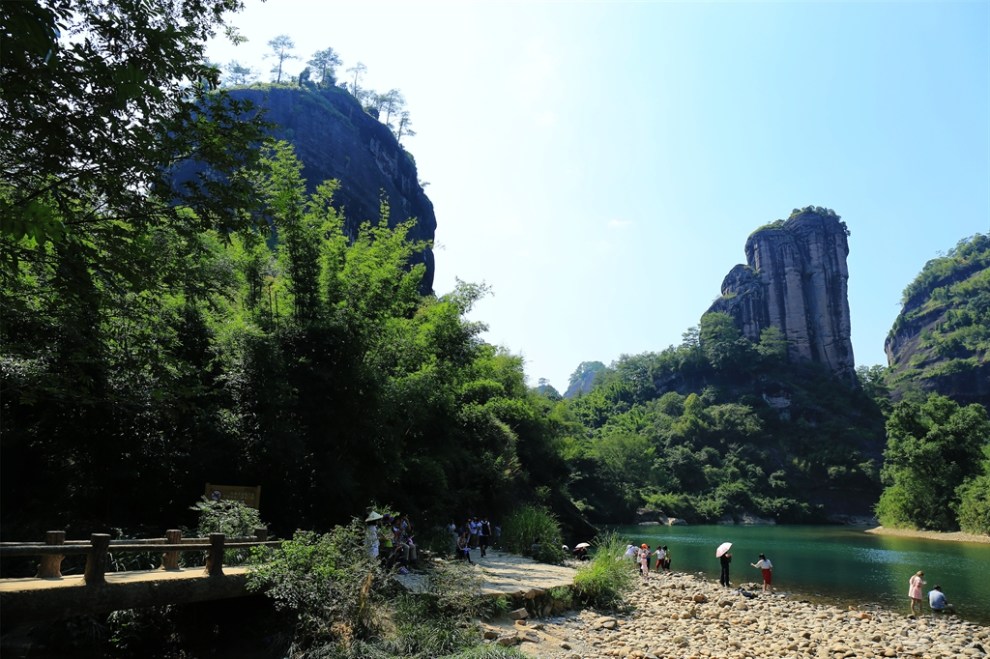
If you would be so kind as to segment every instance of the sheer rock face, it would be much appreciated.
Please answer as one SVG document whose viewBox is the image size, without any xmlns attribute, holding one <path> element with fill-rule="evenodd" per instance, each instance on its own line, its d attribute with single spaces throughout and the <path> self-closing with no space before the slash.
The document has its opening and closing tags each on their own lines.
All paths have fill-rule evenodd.
<svg viewBox="0 0 990 659">
<path fill-rule="evenodd" d="M 856 380 L 847 292 L 848 271 L 847 266 L 848 245 L 845 225 L 834 214 L 805 209 L 781 224 L 759 230 L 750 236 L 745 247 L 747 265 L 736 265 L 722 283 L 722 295 L 708 310 L 729 313 L 746 338 L 759 342 L 761 331 L 771 326 L 779 327 L 787 340 L 789 359 L 821 363 L 843 380 L 853 384 Z"/>
<path fill-rule="evenodd" d="M 411 155 L 402 148 L 389 128 L 366 112 L 352 95 L 339 88 L 314 90 L 284 87 L 231 89 L 229 93 L 235 99 L 248 100 L 265 112 L 265 119 L 271 123 L 273 136 L 290 142 L 303 166 L 302 174 L 307 183 L 307 192 L 312 193 L 324 180 L 335 179 L 341 183 L 334 197 L 334 206 L 345 214 L 345 232 L 353 238 L 362 222 L 378 223 L 380 214 L 380 202 L 384 199 L 390 207 L 390 227 L 414 218 L 416 223 L 409 233 L 409 240 L 433 241 L 437 224 L 433 206 L 419 182 L 416 165 Z M 428 246 L 416 258 L 427 267 L 421 288 L 425 292 L 432 292 L 434 272 L 434 254 Z M 175 180 L 179 183 L 194 172 L 180 167 Z"/>
</svg>

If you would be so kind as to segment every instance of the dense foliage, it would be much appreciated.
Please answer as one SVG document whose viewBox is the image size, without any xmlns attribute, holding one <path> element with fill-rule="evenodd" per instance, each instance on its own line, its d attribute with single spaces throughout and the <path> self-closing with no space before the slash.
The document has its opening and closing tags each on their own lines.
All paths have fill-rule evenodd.
<svg viewBox="0 0 990 659">
<path fill-rule="evenodd" d="M 701 326 L 687 333 L 683 345 L 660 352 L 624 357 L 598 375 L 593 391 L 558 405 L 554 413 L 568 433 L 565 451 L 573 470 L 571 492 L 587 515 L 596 520 L 632 519 L 636 510 L 644 505 L 667 514 L 701 522 L 740 517 L 747 513 L 783 521 L 805 521 L 822 517 L 821 504 L 828 503 L 832 512 L 866 512 L 876 496 L 883 419 L 877 405 L 860 390 L 843 385 L 815 365 L 787 363 L 785 346 L 779 331 L 767 330 L 758 344 L 745 339 L 726 314 L 711 313 L 702 318 Z"/>
<path fill-rule="evenodd" d="M 976 404 L 961 407 L 949 398 L 935 394 L 922 403 L 903 401 L 895 406 L 886 424 L 888 440 L 882 472 L 883 481 L 887 485 L 877 505 L 877 515 L 883 525 L 890 526 L 950 531 L 959 529 L 960 505 L 965 500 L 965 526 L 972 530 L 986 529 L 986 478 L 988 474 L 985 457 L 990 443 L 990 420 L 984 407 Z"/>
<path fill-rule="evenodd" d="M 480 574 L 463 562 L 437 563 L 422 578 L 426 584 L 425 593 L 414 597 L 399 588 L 388 571 L 368 553 L 363 524 L 354 519 L 350 524 L 337 526 L 329 533 L 298 532 L 275 551 L 258 550 L 259 564 L 249 577 L 249 588 L 263 592 L 274 601 L 277 608 L 289 614 L 295 628 L 286 656 L 296 657 L 383 658 L 425 658 L 463 656 L 519 656 L 511 653 L 483 653 L 479 646 L 480 636 L 472 621 L 485 612 L 486 600 L 482 597 Z"/>
<path fill-rule="evenodd" d="M 961 241 L 945 255 L 929 261 L 912 283 L 905 288 L 903 295 L 903 308 L 888 336 L 888 344 L 897 343 L 889 385 L 903 394 L 912 390 L 950 392 L 956 398 L 988 404 L 987 385 L 977 386 L 976 381 L 986 381 L 990 360 L 990 234 L 977 234 Z"/>
<path fill-rule="evenodd" d="M 418 290 L 422 266 L 407 266 L 418 245 L 406 239 L 407 224 L 390 230 L 385 206 L 378 226 L 364 225 L 355 237 L 345 236 L 342 217 L 330 206 L 335 185 L 327 183 L 307 197 L 297 161 L 287 145 L 277 143 L 264 152 L 264 165 L 251 178 L 266 230 L 204 231 L 189 237 L 167 227 L 126 227 L 148 245 L 152 265 L 143 286 L 114 286 L 102 279 L 98 264 L 103 244 L 94 238 L 91 252 L 62 252 L 50 245 L 33 248 L 45 258 L 21 262 L 16 278 L 4 291 L 3 356 L 3 486 L 9 527 L 146 522 L 170 525 L 207 482 L 260 483 L 265 493 L 266 516 L 276 529 L 323 528 L 361 510 L 371 498 L 401 502 L 403 510 L 438 522 L 474 509 L 497 512 L 534 493 L 534 483 L 549 487 L 566 473 L 553 445 L 553 428 L 542 412 L 547 401 L 526 389 L 521 360 L 481 342 L 482 325 L 463 318 L 485 289 L 464 283 L 444 298 L 421 297 Z M 148 507 L 133 518 L 130 502 L 116 493 L 138 491 L 143 483 L 159 483 L 144 499 Z"/>
</svg>

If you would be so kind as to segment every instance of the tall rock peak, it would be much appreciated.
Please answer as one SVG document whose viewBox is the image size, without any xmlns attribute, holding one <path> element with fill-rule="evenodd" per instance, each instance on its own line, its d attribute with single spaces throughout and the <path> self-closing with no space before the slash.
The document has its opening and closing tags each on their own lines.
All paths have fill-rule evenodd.
<svg viewBox="0 0 990 659">
<path fill-rule="evenodd" d="M 747 265 L 736 265 L 724 279 L 720 296 L 708 311 L 728 313 L 746 337 L 759 342 L 761 331 L 774 325 L 782 331 L 788 343 L 788 353 L 791 360 L 821 363 L 840 378 L 852 384 L 856 382 L 847 291 L 848 232 L 846 226 L 833 211 L 817 206 L 793 211 L 788 220 L 778 220 L 755 231 L 748 239 L 745 246 Z"/>
</svg>

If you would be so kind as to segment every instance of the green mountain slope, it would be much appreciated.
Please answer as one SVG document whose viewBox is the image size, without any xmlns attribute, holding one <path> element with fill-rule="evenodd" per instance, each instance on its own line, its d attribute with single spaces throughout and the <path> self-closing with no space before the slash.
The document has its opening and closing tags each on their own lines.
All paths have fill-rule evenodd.
<svg viewBox="0 0 990 659">
<path fill-rule="evenodd" d="M 914 392 L 938 392 L 964 404 L 976 402 L 990 408 L 990 234 L 977 234 L 960 242 L 944 256 L 929 261 L 918 276 L 904 291 L 903 308 L 886 339 L 885 346 L 890 368 L 888 383 L 897 398 Z"/>
</svg>

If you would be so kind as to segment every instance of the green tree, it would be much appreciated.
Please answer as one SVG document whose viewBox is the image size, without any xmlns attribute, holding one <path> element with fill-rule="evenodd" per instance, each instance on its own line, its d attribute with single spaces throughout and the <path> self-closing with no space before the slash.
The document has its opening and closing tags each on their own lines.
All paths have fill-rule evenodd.
<svg viewBox="0 0 990 659">
<path fill-rule="evenodd" d="M 231 60 L 226 67 L 225 75 L 223 75 L 223 86 L 243 86 L 252 83 L 256 77 L 256 73 L 251 67 L 243 65 L 238 60 Z"/>
<path fill-rule="evenodd" d="M 984 445 L 983 449 L 982 472 L 971 479 L 964 482 L 957 491 L 960 502 L 958 510 L 959 527 L 966 532 L 976 534 L 990 535 L 990 439 Z"/>
<path fill-rule="evenodd" d="M 120 222 L 149 226 L 163 221 L 191 231 L 213 225 L 228 228 L 241 225 L 249 185 L 236 173 L 254 162 L 253 144 L 261 140 L 264 128 L 259 119 L 245 120 L 249 104 L 234 101 L 224 93 L 210 92 L 218 86 L 220 72 L 205 60 L 206 42 L 224 28 L 224 15 L 241 7 L 239 0 L 210 0 L 182 6 L 170 3 L 90 2 L 83 0 L 49 0 L 41 2 L 7 2 L 0 4 L 0 80 L 4 101 L 0 108 L 0 233 L 11 238 L 2 251 L 3 275 L 11 274 L 20 258 L 39 258 L 36 249 L 51 242 L 76 242 L 81 245 L 104 237 L 108 253 L 100 268 L 136 277 L 147 271 L 129 253 L 135 242 Z M 214 176 L 198 176 L 167 195 L 196 209 L 196 215 L 181 215 L 176 204 L 163 204 L 147 192 L 170 190 L 171 165 L 187 158 L 209 165 Z"/>
<path fill-rule="evenodd" d="M 399 115 L 399 120 L 395 132 L 397 142 L 401 145 L 401 140 L 403 136 L 407 136 L 411 137 L 416 135 L 416 131 L 412 130 L 411 126 L 412 124 L 408 111 L 402 110 Z"/>
<path fill-rule="evenodd" d="M 336 69 L 342 62 L 340 57 L 333 49 L 329 47 L 314 53 L 308 63 L 314 70 L 318 72 L 319 86 L 324 87 L 333 86 L 336 82 Z"/>
<path fill-rule="evenodd" d="M 747 362 L 751 355 L 752 345 L 741 333 L 732 317 L 727 314 L 719 312 L 710 312 L 703 315 L 701 320 L 699 336 L 701 348 L 710 364 L 717 370 L 732 370 Z"/>
<path fill-rule="evenodd" d="M 265 55 L 266 60 L 270 58 L 275 60 L 270 72 L 276 75 L 274 81 L 277 84 L 281 82 L 284 63 L 289 60 L 298 59 L 300 57 L 292 52 L 295 48 L 294 41 L 287 35 L 282 34 L 275 37 L 267 43 L 272 52 Z"/>
<path fill-rule="evenodd" d="M 398 115 L 405 107 L 405 99 L 402 93 L 397 89 L 391 89 L 380 95 L 378 105 L 381 111 L 385 113 L 384 123 L 397 134 L 397 129 L 392 128 L 391 119 L 393 115 Z"/>
<path fill-rule="evenodd" d="M 882 524 L 889 526 L 904 526 L 937 530 L 953 530 L 958 527 L 956 513 L 960 501 L 957 489 L 966 481 L 979 473 L 983 447 L 990 435 L 990 423 L 985 408 L 976 404 L 962 407 L 946 397 L 934 394 L 922 403 L 901 402 L 894 407 L 886 426 L 888 439 L 881 476 L 886 487 L 875 509 Z"/>
<path fill-rule="evenodd" d="M 350 67 L 346 71 L 352 74 L 352 79 L 351 92 L 356 98 L 361 99 L 361 87 L 359 86 L 360 78 L 367 72 L 367 66 L 361 62 L 357 62 L 354 66 Z"/>
<path fill-rule="evenodd" d="M 779 364 L 786 362 L 787 356 L 787 339 L 779 327 L 772 325 L 762 330 L 760 334 L 760 340 L 756 348 L 757 353 L 765 360 L 771 363 Z"/>
</svg>

